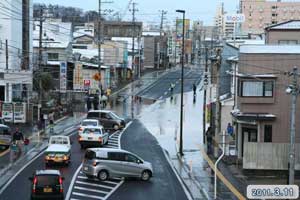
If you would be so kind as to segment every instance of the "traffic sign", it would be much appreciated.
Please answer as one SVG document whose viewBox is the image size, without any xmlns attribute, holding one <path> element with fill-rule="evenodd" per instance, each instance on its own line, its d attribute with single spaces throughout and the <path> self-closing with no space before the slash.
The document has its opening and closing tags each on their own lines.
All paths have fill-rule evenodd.
<svg viewBox="0 0 300 200">
<path fill-rule="evenodd" d="M 90 86 L 91 85 L 91 81 L 89 80 L 84 80 L 84 86 Z"/>
</svg>

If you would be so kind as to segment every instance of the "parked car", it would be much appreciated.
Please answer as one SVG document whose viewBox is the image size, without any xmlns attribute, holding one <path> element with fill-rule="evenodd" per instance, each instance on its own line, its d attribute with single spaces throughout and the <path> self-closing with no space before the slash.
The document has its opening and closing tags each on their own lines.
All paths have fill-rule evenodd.
<svg viewBox="0 0 300 200">
<path fill-rule="evenodd" d="M 70 163 L 71 159 L 71 142 L 69 136 L 52 136 L 50 138 L 48 146 L 45 152 L 45 162 L 46 166 L 51 165 L 49 164 L 59 163 L 68 165 Z"/>
<path fill-rule="evenodd" d="M 90 147 L 98 147 L 108 143 L 109 135 L 107 132 L 105 132 L 102 126 L 98 126 L 96 127 L 92 126 L 88 126 L 84 128 L 84 130 L 78 136 L 78 140 L 81 146 L 81 148 Z"/>
<path fill-rule="evenodd" d="M 145 161 L 136 155 L 127 151 L 119 149 L 101 148 L 91 148 L 86 150 L 85 157 L 83 163 L 83 172 L 88 178 L 92 178 L 97 177 L 99 180 L 104 181 L 111 177 L 133 177 L 140 178 L 144 181 L 148 181 L 153 175 L 153 171 L 152 164 Z"/>
<path fill-rule="evenodd" d="M 32 182 L 31 191 L 31 198 L 32 200 L 39 199 L 55 199 L 64 200 L 63 183 L 64 178 L 63 178 L 58 170 L 37 170 L 33 176 L 28 179 Z"/>
<path fill-rule="evenodd" d="M 100 125 L 99 120 L 97 119 L 84 119 L 81 123 L 78 130 L 78 134 L 81 134 L 84 129 L 85 128 L 89 126 L 93 126 L 96 127 Z"/>
<path fill-rule="evenodd" d="M 7 125 L 0 124 L 0 146 L 2 146 L 6 148 L 8 148 L 10 145 L 12 141 L 12 137 L 11 130 Z"/>
<path fill-rule="evenodd" d="M 124 119 L 118 116 L 118 115 L 111 111 L 107 110 L 90 110 L 87 115 L 87 119 L 97 119 L 99 120 L 101 125 L 106 129 L 111 129 L 118 130 L 125 127 L 126 124 Z"/>
</svg>

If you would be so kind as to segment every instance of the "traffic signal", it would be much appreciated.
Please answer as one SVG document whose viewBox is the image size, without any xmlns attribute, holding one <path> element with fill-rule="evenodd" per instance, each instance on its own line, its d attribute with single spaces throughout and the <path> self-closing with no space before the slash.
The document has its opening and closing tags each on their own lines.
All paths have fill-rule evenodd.
<svg viewBox="0 0 300 200">
<path fill-rule="evenodd" d="M 94 74 L 93 77 L 94 80 L 99 81 L 101 80 L 101 74 L 98 72 Z"/>
<path fill-rule="evenodd" d="M 208 84 L 208 73 L 206 72 L 204 72 L 204 77 L 203 82 L 204 86 L 207 86 Z"/>
</svg>

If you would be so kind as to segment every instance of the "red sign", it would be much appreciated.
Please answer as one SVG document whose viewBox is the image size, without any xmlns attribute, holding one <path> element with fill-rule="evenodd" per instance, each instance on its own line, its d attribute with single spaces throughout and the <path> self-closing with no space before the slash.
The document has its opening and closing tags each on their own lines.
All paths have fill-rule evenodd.
<svg viewBox="0 0 300 200">
<path fill-rule="evenodd" d="M 91 82 L 90 80 L 84 80 L 84 86 L 90 86 Z"/>
</svg>

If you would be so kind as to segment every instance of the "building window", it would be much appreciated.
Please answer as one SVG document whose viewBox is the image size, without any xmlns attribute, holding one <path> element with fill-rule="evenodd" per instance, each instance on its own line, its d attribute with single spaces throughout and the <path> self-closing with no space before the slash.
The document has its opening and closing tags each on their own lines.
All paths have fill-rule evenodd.
<svg viewBox="0 0 300 200">
<path fill-rule="evenodd" d="M 277 16 L 277 13 L 273 13 L 272 16 L 275 17 Z"/>
<path fill-rule="evenodd" d="M 59 54 L 57 53 L 48 53 L 48 61 L 58 61 L 59 59 Z"/>
<path fill-rule="evenodd" d="M 296 40 L 279 40 L 278 43 L 280 45 L 297 45 L 298 43 L 298 41 Z"/>
<path fill-rule="evenodd" d="M 272 125 L 265 125 L 264 128 L 264 142 L 272 142 Z"/>
<path fill-rule="evenodd" d="M 277 24 L 277 21 L 272 21 L 272 24 Z"/>
<path fill-rule="evenodd" d="M 12 84 L 12 101 L 17 102 L 22 100 L 22 95 L 21 84 Z"/>
<path fill-rule="evenodd" d="M 273 88 L 274 82 L 272 81 L 242 81 L 241 84 L 241 96 L 244 97 L 273 97 Z"/>
</svg>

